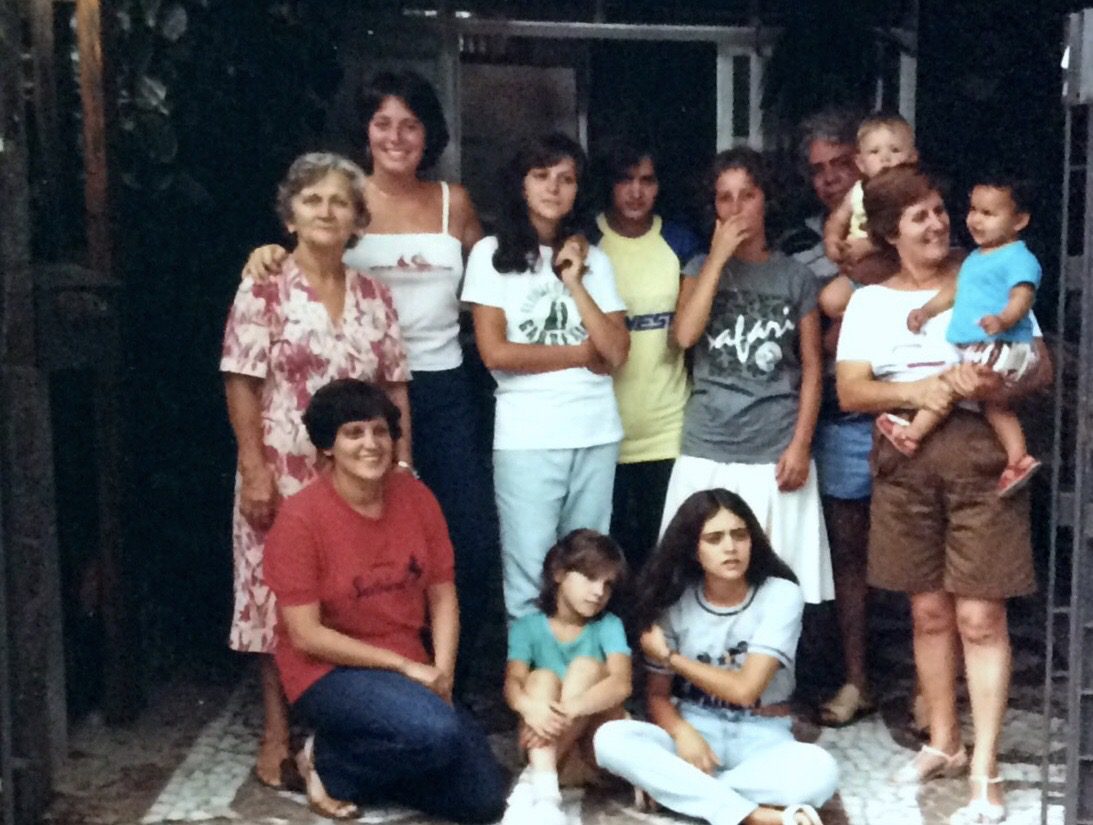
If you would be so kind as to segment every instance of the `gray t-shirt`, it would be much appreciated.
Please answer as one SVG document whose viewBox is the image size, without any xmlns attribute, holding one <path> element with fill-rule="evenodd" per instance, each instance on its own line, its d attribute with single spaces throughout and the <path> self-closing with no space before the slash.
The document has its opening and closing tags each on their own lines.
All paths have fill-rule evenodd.
<svg viewBox="0 0 1093 825">
<path fill-rule="evenodd" d="M 815 276 L 802 264 L 780 253 L 772 253 L 768 260 L 759 264 L 730 260 L 723 271 L 704 334 L 694 348 L 694 390 L 685 414 L 682 454 L 727 463 L 767 464 L 776 462 L 792 438 L 797 419 L 801 373 L 798 330 L 800 319 L 816 307 L 818 289 Z M 684 275 L 696 277 L 706 256 L 698 256 L 687 265 Z"/>
<path fill-rule="evenodd" d="M 804 601 L 800 587 L 791 581 L 771 576 L 758 588 L 750 589 L 744 603 L 729 609 L 712 605 L 702 595 L 702 583 L 688 587 L 680 599 L 667 610 L 658 622 L 664 632 L 669 648 L 688 658 L 732 670 L 740 670 L 750 653 L 761 653 L 776 658 L 782 666 L 777 670 L 758 701 L 757 706 L 767 706 L 788 701 L 794 690 L 794 657 L 800 633 Z M 680 676 L 673 681 L 672 694 L 678 701 L 708 708 L 740 709 L 706 693 Z M 650 670 L 661 673 L 670 672 L 651 665 Z"/>
</svg>

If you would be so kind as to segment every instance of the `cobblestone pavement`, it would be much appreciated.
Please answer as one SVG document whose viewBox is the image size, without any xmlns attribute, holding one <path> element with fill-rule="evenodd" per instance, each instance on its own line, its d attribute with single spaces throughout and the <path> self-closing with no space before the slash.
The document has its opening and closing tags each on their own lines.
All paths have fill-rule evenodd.
<svg viewBox="0 0 1093 825">
<path fill-rule="evenodd" d="M 257 783 L 251 773 L 261 721 L 256 679 L 247 678 L 230 685 L 168 685 L 134 727 L 114 730 L 90 719 L 73 731 L 71 759 L 58 778 L 58 798 L 47 819 L 56 823 L 141 823 L 145 825 L 168 822 L 255 823 L 282 825 L 327 822 L 307 811 L 301 796 L 270 791 Z M 820 812 L 828 825 L 944 823 L 965 800 L 966 786 L 963 779 L 936 781 L 923 788 L 896 786 L 887 780 L 893 770 L 911 757 L 918 741 L 908 729 L 906 709 L 911 673 L 907 628 L 902 617 L 889 615 L 873 622 L 871 645 L 880 711 L 842 729 L 822 729 L 811 723 L 808 703 L 802 703 L 796 727 L 798 738 L 823 745 L 837 758 L 842 771 L 839 795 Z M 1034 609 L 1014 626 L 1014 688 L 1001 748 L 1010 825 L 1033 825 L 1041 820 L 1041 760 L 1044 738 L 1041 704 L 1043 630 Z M 679 823 L 687 820 L 636 812 L 624 793 L 595 792 L 566 798 L 571 821 L 597 825 L 629 823 Z M 494 732 L 490 738 L 499 756 L 509 765 L 517 764 L 509 716 L 495 690 L 475 693 L 474 710 Z M 1062 790 L 1062 720 L 1053 720 L 1049 790 L 1056 799 Z M 360 822 L 417 825 L 432 821 L 408 811 L 376 808 L 366 811 Z M 1049 807 L 1048 823 L 1063 823 L 1060 806 Z M 496 685 L 497 671 L 480 674 L 482 681 Z"/>
</svg>

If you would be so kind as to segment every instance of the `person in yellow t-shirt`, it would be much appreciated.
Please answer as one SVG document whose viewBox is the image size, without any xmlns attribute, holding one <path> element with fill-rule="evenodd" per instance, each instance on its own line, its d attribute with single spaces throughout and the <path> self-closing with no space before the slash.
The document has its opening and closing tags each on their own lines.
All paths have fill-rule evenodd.
<svg viewBox="0 0 1093 825">
<path fill-rule="evenodd" d="M 649 146 L 624 139 L 610 143 L 600 160 L 607 209 L 596 217 L 600 245 L 615 269 L 618 290 L 626 306 L 631 340 L 630 356 L 625 365 L 614 373 L 614 388 L 625 432 L 615 477 L 611 536 L 622 546 L 632 566 L 638 568 L 656 544 L 664 498 L 674 459 L 679 455 L 684 408 L 690 392 L 682 351 L 672 343 L 669 330 L 674 314 L 683 265 L 702 249 L 697 236 L 685 227 L 665 220 L 653 212 L 659 190 L 654 151 Z"/>
</svg>

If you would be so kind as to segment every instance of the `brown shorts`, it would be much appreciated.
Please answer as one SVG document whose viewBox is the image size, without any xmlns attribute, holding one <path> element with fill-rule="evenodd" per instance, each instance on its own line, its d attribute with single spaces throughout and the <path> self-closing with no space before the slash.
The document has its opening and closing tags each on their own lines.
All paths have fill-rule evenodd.
<svg viewBox="0 0 1093 825">
<path fill-rule="evenodd" d="M 868 583 L 874 587 L 911 593 L 942 591 L 973 598 L 1000 599 L 1030 594 L 1036 590 L 1031 551 L 1028 489 L 1003 500 L 995 494 L 995 485 L 1006 464 L 1006 455 L 983 416 L 958 408 L 923 440 L 915 457 L 904 457 L 884 438 L 875 439 L 873 458 L 874 474 L 868 564 Z"/>
</svg>

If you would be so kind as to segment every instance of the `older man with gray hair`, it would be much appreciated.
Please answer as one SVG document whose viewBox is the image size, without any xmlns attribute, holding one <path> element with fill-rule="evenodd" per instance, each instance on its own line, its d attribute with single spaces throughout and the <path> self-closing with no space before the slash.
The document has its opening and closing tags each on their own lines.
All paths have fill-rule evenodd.
<svg viewBox="0 0 1093 825">
<path fill-rule="evenodd" d="M 820 721 L 825 725 L 842 726 L 873 710 L 866 677 L 866 587 L 865 570 L 868 535 L 871 480 L 868 458 L 872 443 L 872 418 L 840 411 L 835 393 L 833 374 L 825 373 L 823 398 L 813 445 L 831 550 L 836 596 L 836 610 L 843 650 L 845 673 L 844 685 L 820 708 Z M 779 248 L 810 268 L 824 286 L 841 274 L 838 266 L 823 254 L 823 223 L 827 214 L 839 205 L 860 174 L 855 162 L 857 118 L 842 111 L 826 110 L 809 117 L 801 126 L 800 155 L 804 172 L 823 210 L 780 239 Z M 838 318 L 829 318 L 824 348 L 833 355 L 838 333 Z"/>
</svg>

